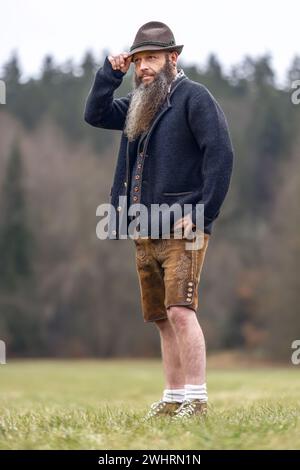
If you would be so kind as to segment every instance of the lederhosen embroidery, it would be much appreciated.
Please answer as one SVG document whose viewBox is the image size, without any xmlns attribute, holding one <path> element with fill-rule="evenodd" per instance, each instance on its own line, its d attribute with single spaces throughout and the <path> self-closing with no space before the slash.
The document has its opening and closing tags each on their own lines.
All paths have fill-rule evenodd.
<svg viewBox="0 0 300 470">
<path fill-rule="evenodd" d="M 175 273 L 176 279 L 179 281 L 177 282 L 178 288 L 178 292 L 181 297 L 185 299 L 186 298 L 185 291 L 186 282 L 189 277 L 189 274 L 191 269 L 192 259 L 190 258 L 185 249 L 185 251 L 181 253 L 178 264 L 177 265 L 174 271 Z"/>
<path fill-rule="evenodd" d="M 136 259 L 138 267 L 142 267 L 147 264 L 149 263 L 149 258 L 146 252 L 145 246 L 142 245 L 138 243 L 136 245 Z"/>
<path fill-rule="evenodd" d="M 167 248 L 168 240 L 166 239 L 153 239 L 152 242 L 153 250 L 157 259 L 162 262 Z"/>
</svg>

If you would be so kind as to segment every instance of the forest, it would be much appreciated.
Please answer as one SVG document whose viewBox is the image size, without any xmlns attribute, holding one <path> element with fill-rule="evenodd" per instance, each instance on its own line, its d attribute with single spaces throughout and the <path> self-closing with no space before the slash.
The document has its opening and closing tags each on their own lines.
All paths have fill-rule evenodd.
<svg viewBox="0 0 300 470">
<path fill-rule="evenodd" d="M 108 202 L 121 132 L 93 128 L 83 121 L 85 101 L 92 84 L 95 72 L 103 63 L 108 51 L 104 50 L 97 58 L 88 50 L 79 65 L 71 59 L 59 65 L 51 55 L 44 56 L 39 77 L 22 80 L 22 72 L 17 52 L 2 66 L 0 78 L 6 84 L 6 103 L 0 106 L 0 339 L 5 341 L 10 357 L 155 357 L 160 355 L 159 337 L 154 326 L 143 322 L 133 243 L 129 240 L 99 240 L 96 235 L 96 209 L 99 204 Z M 227 117 L 235 153 L 231 186 L 220 215 L 215 223 L 201 278 L 199 293 L 199 320 L 205 333 L 208 351 L 241 350 L 274 360 L 287 360 L 291 355 L 291 343 L 300 337 L 300 154 L 300 105 L 292 102 L 293 82 L 300 79 L 300 56 L 295 56 L 286 73 L 285 82 L 279 85 L 269 55 L 254 58 L 249 56 L 226 72 L 218 58 L 212 53 L 203 67 L 178 61 L 188 78 L 205 85 L 220 103 Z M 132 70 L 124 79 L 115 96 L 125 96 L 132 87 Z"/>
</svg>

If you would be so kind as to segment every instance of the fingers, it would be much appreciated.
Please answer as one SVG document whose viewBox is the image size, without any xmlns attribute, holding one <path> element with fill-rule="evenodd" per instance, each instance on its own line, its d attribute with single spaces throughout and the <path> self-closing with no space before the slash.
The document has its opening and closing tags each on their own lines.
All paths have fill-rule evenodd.
<svg viewBox="0 0 300 470">
<path fill-rule="evenodd" d="M 186 238 L 187 238 L 188 235 L 192 230 L 194 226 L 193 222 L 192 221 L 188 215 L 187 217 L 179 219 L 178 219 L 174 225 L 174 229 L 175 231 L 179 230 L 178 231 L 183 229 L 183 237 Z"/>
<path fill-rule="evenodd" d="M 188 238 L 188 236 L 192 230 L 192 226 L 191 224 L 187 224 L 184 229 L 184 238 Z"/>
<path fill-rule="evenodd" d="M 186 226 L 186 220 L 183 218 L 179 219 L 178 219 L 174 225 L 173 229 L 175 233 L 176 232 L 180 232 L 182 236 L 182 229 L 184 229 L 183 231 L 185 234 Z"/>
<path fill-rule="evenodd" d="M 108 56 L 108 60 L 109 60 L 114 70 L 120 70 L 123 72 L 127 72 L 131 62 L 131 55 L 129 58 L 129 53 L 125 52 L 116 56 Z"/>
<path fill-rule="evenodd" d="M 131 55 L 129 58 L 127 53 L 123 53 L 125 54 L 121 54 L 120 59 L 120 68 L 122 72 L 127 72 L 131 63 Z"/>
<path fill-rule="evenodd" d="M 174 225 L 174 228 L 179 228 L 183 226 L 184 227 L 186 223 L 187 222 L 185 218 L 182 218 L 178 219 Z"/>
</svg>

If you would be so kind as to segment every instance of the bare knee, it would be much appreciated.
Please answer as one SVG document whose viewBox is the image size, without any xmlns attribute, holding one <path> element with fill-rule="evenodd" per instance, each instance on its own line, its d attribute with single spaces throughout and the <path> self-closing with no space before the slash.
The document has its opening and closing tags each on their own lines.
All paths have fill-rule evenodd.
<svg viewBox="0 0 300 470">
<path fill-rule="evenodd" d="M 196 316 L 195 311 L 187 307 L 181 306 L 173 306 L 168 309 L 167 308 L 168 317 L 170 322 L 176 329 L 179 328 L 185 328 L 191 321 L 195 319 Z"/>
</svg>

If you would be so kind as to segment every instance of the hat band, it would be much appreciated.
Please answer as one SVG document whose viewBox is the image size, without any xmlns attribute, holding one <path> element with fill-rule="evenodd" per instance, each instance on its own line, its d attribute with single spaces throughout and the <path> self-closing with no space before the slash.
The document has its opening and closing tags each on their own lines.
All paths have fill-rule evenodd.
<svg viewBox="0 0 300 470">
<path fill-rule="evenodd" d="M 166 47 L 175 45 L 175 41 L 173 40 L 168 43 L 156 41 L 147 41 L 141 42 L 135 45 L 130 48 L 130 51 L 132 51 L 132 50 L 142 46 L 152 45 L 157 46 Z"/>
</svg>

